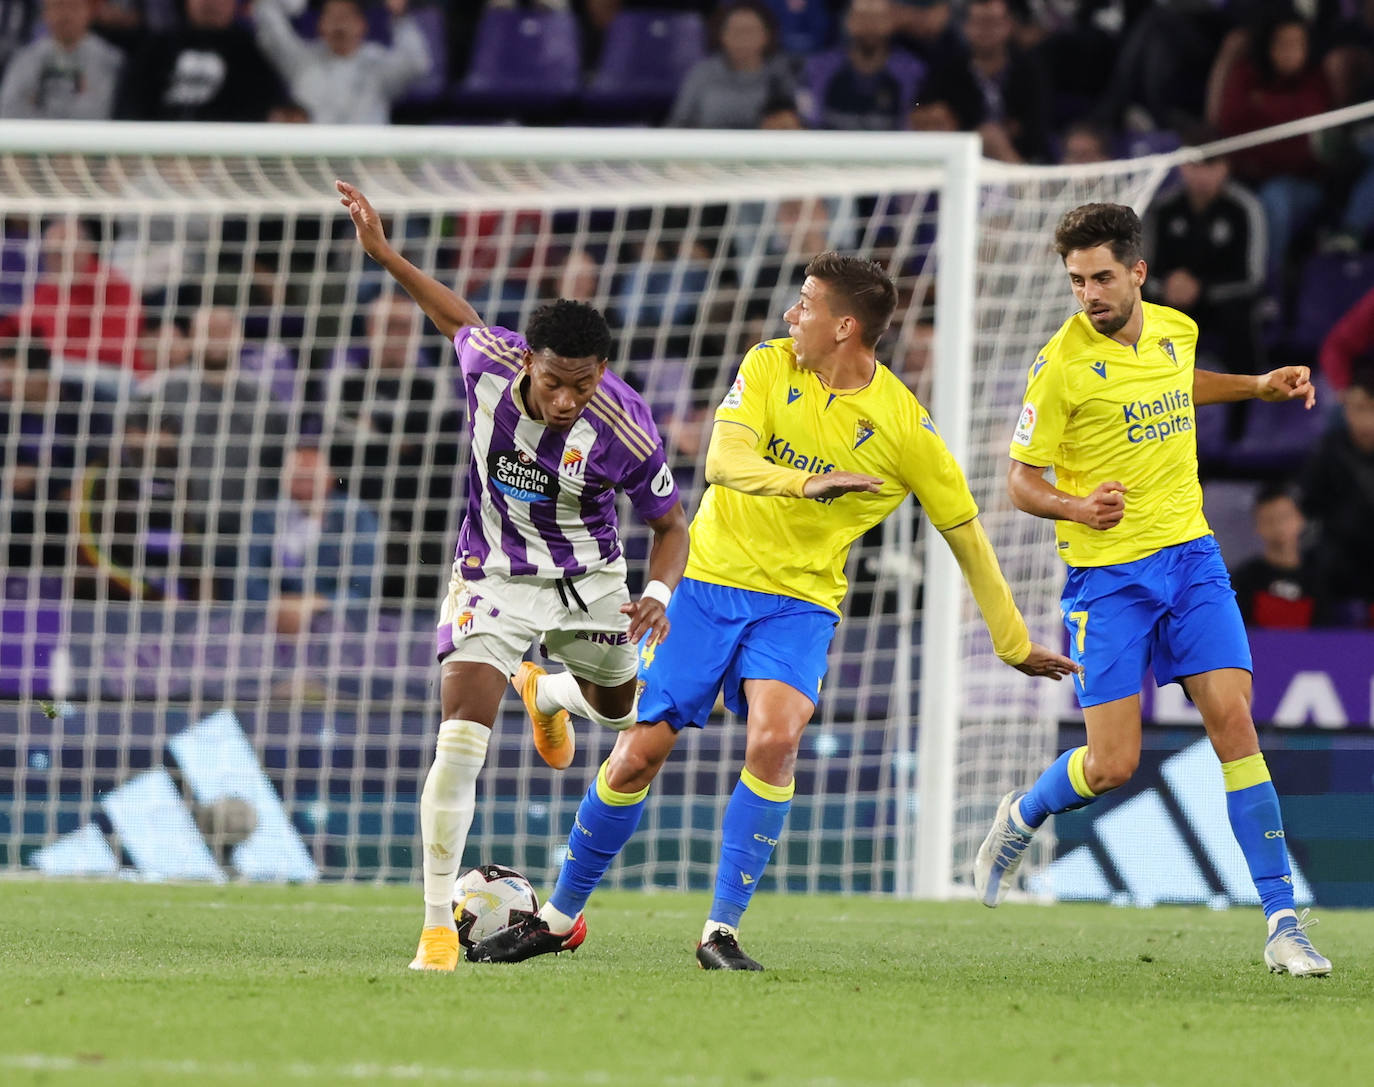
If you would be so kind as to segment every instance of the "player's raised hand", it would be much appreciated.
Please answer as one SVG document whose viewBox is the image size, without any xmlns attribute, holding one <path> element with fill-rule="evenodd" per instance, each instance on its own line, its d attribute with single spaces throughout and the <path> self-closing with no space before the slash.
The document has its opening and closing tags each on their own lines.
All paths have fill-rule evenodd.
<svg viewBox="0 0 1374 1087">
<path fill-rule="evenodd" d="M 1091 528 L 1102 531 L 1112 528 L 1124 518 L 1126 488 L 1118 481 L 1109 481 L 1101 484 L 1088 495 L 1079 498 L 1077 508 L 1078 516 L 1074 519 Z"/>
<path fill-rule="evenodd" d="M 1036 643 L 1032 643 L 1030 652 L 1026 659 L 1014 666 L 1018 671 L 1031 676 L 1047 677 L 1057 682 L 1067 675 L 1077 674 L 1081 673 L 1081 667 L 1065 656 Z"/>
<path fill-rule="evenodd" d="M 1315 386 L 1310 379 L 1310 369 L 1306 366 L 1285 366 L 1259 376 L 1258 381 L 1258 397 L 1264 401 L 1279 402 L 1297 399 L 1304 399 L 1304 407 L 1308 410 L 1315 406 L 1316 394 Z"/>
<path fill-rule="evenodd" d="M 665 605 L 656 598 L 645 596 L 636 601 L 628 602 L 620 607 L 620 612 L 630 617 L 628 636 L 631 643 L 636 645 L 646 632 L 651 633 L 651 642 L 656 645 L 660 643 L 668 636 L 670 624 L 665 612 Z"/>
<path fill-rule="evenodd" d="M 341 197 L 341 203 L 348 211 L 355 227 L 358 240 L 367 254 L 380 262 L 384 254 L 390 249 L 380 215 L 358 188 L 342 180 L 336 180 L 335 186 Z"/>
<path fill-rule="evenodd" d="M 858 473 L 842 471 L 832 471 L 813 476 L 804 483 L 803 496 L 809 499 L 828 500 L 836 498 L 845 494 L 858 492 L 878 493 L 884 481 L 879 478 Z"/>
</svg>

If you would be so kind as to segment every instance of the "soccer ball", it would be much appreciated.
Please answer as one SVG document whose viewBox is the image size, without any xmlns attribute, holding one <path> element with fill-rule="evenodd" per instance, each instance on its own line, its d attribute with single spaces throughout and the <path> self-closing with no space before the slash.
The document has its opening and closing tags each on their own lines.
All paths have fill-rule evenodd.
<svg viewBox="0 0 1374 1087">
<path fill-rule="evenodd" d="M 460 943 L 465 949 L 537 912 L 538 904 L 536 893 L 527 879 L 516 870 L 495 864 L 486 864 L 471 869 L 461 875 L 457 883 L 453 908 Z"/>
</svg>

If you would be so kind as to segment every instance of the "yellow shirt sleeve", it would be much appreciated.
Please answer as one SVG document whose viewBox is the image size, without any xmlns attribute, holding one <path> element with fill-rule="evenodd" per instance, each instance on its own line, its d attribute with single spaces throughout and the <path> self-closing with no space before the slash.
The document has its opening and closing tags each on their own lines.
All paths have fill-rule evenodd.
<svg viewBox="0 0 1374 1087">
<path fill-rule="evenodd" d="M 941 532 L 954 555 L 983 617 L 999 659 L 1010 665 L 1021 664 L 1030 653 L 1031 642 L 1026 624 L 1016 605 L 990 542 L 977 518 Z"/>
<path fill-rule="evenodd" d="M 1025 400 L 1010 446 L 1010 456 L 1015 460 L 1037 467 L 1046 467 L 1062 462 L 1058 454 L 1071 408 L 1064 378 L 1065 368 L 1061 361 L 1042 353 L 1030 369 Z"/>
<path fill-rule="evenodd" d="M 709 484 L 722 486 L 750 495 L 804 498 L 803 488 L 811 473 L 767 461 L 755 448 L 756 436 L 739 423 L 719 419 L 712 430 L 706 460 L 706 479 Z"/>
<path fill-rule="evenodd" d="M 898 466 L 903 484 L 913 493 L 933 527 L 942 532 L 977 517 L 978 509 L 962 470 L 942 439 L 929 415 L 919 403 L 915 403 L 916 418 L 910 423 L 908 440 L 903 442 Z"/>
</svg>

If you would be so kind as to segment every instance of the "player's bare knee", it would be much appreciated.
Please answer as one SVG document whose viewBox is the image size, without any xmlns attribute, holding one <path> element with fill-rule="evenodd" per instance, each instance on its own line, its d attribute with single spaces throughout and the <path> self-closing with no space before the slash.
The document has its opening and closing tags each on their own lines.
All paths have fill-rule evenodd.
<svg viewBox="0 0 1374 1087">
<path fill-rule="evenodd" d="M 623 749 L 617 748 L 607 760 L 606 773 L 607 784 L 615 791 L 623 793 L 637 792 L 650 784 L 665 761 L 667 752 L 660 753 L 656 750 L 630 745 Z"/>
<path fill-rule="evenodd" d="M 1086 781 L 1093 793 L 1098 795 L 1125 785 L 1133 776 L 1139 764 L 1139 752 L 1127 752 L 1113 754 L 1095 759 L 1090 756 L 1085 762 L 1084 768 Z"/>
</svg>

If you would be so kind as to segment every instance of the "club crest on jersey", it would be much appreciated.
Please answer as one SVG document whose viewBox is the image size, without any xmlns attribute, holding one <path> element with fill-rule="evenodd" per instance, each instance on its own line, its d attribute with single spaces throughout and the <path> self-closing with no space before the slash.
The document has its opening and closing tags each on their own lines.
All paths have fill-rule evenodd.
<svg viewBox="0 0 1374 1087">
<path fill-rule="evenodd" d="M 470 609 L 464 611 L 455 619 L 454 628 L 458 632 L 466 634 L 471 629 L 474 618 L 474 612 Z"/>
<path fill-rule="evenodd" d="M 1159 347 L 1168 355 L 1175 366 L 1180 365 L 1172 340 L 1168 337 L 1161 337 L 1158 341 Z"/>
<path fill-rule="evenodd" d="M 570 475 L 578 475 L 583 473 L 585 456 L 583 451 L 574 445 L 565 450 L 562 460 L 562 469 Z"/>
<path fill-rule="evenodd" d="M 858 449 L 865 442 L 872 437 L 876 430 L 876 424 L 865 418 L 860 418 L 856 423 L 854 449 Z"/>
<path fill-rule="evenodd" d="M 1107 376 L 1106 367 L 1107 365 L 1105 361 L 1096 361 L 1091 364 L 1091 369 L 1105 380 Z"/>
</svg>

